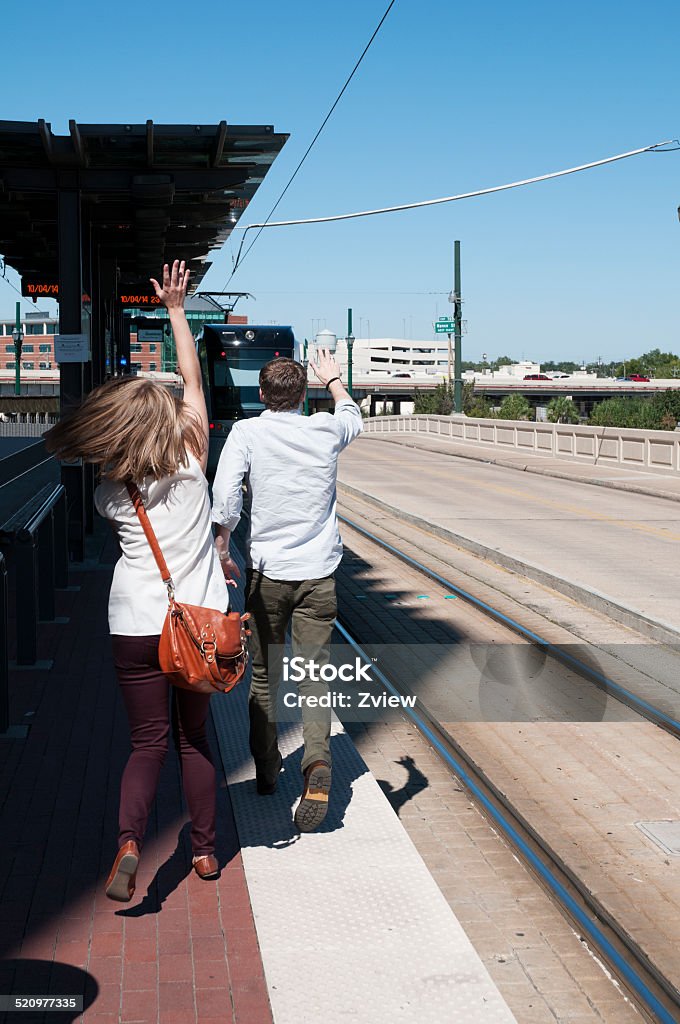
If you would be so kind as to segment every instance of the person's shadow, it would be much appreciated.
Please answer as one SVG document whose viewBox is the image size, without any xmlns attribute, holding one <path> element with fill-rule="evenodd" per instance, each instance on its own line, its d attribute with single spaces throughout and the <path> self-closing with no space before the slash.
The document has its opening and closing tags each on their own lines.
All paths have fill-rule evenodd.
<svg viewBox="0 0 680 1024">
<path fill-rule="evenodd" d="M 404 766 L 408 773 L 407 780 L 401 788 L 395 789 L 389 781 L 378 779 L 376 781 L 398 816 L 402 807 L 410 800 L 429 787 L 429 780 L 417 767 L 411 755 L 404 755 L 394 763 Z"/>
<path fill-rule="evenodd" d="M 31 1009 L 7 1010 L 0 1012 L 0 1023 L 10 1024 L 70 1024 L 80 1018 L 95 1001 L 99 993 L 99 987 L 94 977 L 83 969 L 57 961 L 17 958 L 0 961 L 0 993 L 4 996 L 42 996 L 83 998 L 82 1006 L 77 1009 L 56 1009 L 45 1012 Z"/>
<path fill-rule="evenodd" d="M 192 871 L 192 859 L 190 839 L 191 822 L 186 822 L 178 834 L 177 846 L 171 855 L 158 869 L 141 901 L 133 906 L 115 911 L 118 916 L 134 918 L 160 913 L 167 898 Z M 226 785 L 218 782 L 217 795 L 217 830 L 215 854 L 222 871 L 239 852 L 239 843 L 234 829 L 231 825 L 232 817 Z"/>
</svg>

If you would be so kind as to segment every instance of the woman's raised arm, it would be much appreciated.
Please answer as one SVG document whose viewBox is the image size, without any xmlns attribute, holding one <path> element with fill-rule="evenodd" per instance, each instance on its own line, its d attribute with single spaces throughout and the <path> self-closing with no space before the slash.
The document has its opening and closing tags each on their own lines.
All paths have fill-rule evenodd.
<svg viewBox="0 0 680 1024">
<path fill-rule="evenodd" d="M 185 261 L 174 260 L 171 269 L 168 264 L 164 265 L 162 286 L 154 279 L 150 279 L 158 297 L 167 309 L 175 341 L 179 371 L 184 380 L 184 401 L 196 414 L 202 427 L 205 443 L 203 453 L 195 453 L 200 461 L 204 472 L 207 466 L 209 435 L 208 415 L 202 384 L 201 370 L 194 340 L 185 315 L 184 306 L 190 273 L 186 268 Z"/>
</svg>

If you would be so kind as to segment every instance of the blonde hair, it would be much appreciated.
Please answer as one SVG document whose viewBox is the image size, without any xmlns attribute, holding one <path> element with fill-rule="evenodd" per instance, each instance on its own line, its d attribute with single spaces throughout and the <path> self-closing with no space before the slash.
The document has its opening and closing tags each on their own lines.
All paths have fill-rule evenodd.
<svg viewBox="0 0 680 1024">
<path fill-rule="evenodd" d="M 188 464 L 187 447 L 200 459 L 206 447 L 204 431 L 195 412 L 162 385 L 148 379 L 124 377 L 112 380 L 93 390 L 79 408 L 67 414 L 43 436 L 47 449 L 61 459 L 81 458 L 85 461 L 102 465 L 102 476 L 115 481 L 142 481 L 146 475 L 156 479 L 175 473 L 180 467 Z"/>
</svg>

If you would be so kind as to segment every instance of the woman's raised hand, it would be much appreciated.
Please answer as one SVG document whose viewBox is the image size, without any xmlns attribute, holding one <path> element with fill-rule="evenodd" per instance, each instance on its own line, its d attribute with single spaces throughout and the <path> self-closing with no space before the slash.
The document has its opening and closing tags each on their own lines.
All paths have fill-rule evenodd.
<svg viewBox="0 0 680 1024">
<path fill-rule="evenodd" d="M 186 269 L 185 261 L 174 260 L 171 270 L 167 263 L 163 268 L 163 281 L 162 288 L 157 280 L 151 278 L 150 280 L 154 287 L 156 294 L 167 309 L 183 308 L 189 280 L 190 271 Z"/>
</svg>

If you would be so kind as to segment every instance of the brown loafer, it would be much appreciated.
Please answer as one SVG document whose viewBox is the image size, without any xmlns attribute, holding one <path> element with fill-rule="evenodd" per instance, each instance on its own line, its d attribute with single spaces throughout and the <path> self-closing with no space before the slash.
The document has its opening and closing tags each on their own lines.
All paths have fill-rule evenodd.
<svg viewBox="0 0 680 1024">
<path fill-rule="evenodd" d="M 295 812 L 294 821 L 300 832 L 311 832 L 316 830 L 322 823 L 326 817 L 331 786 L 331 767 L 324 761 L 319 760 L 314 762 L 307 767 L 304 774 L 304 786 L 301 800 Z"/>
<path fill-rule="evenodd" d="M 105 886 L 105 895 L 111 899 L 122 902 L 129 902 L 134 894 L 135 890 L 137 868 L 140 856 L 139 849 L 135 841 L 129 841 L 120 848 Z"/>
<path fill-rule="evenodd" d="M 204 880 L 211 880 L 219 877 L 220 871 L 218 863 L 216 859 L 213 855 L 202 855 L 204 856 L 193 857 L 192 864 L 197 875 Z"/>
</svg>

